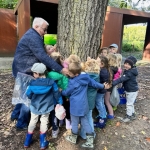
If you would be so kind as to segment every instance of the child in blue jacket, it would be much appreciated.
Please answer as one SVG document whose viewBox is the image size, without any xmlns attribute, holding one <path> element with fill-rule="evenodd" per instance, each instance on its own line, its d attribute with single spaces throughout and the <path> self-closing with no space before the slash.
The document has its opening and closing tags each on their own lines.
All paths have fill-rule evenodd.
<svg viewBox="0 0 150 150">
<path fill-rule="evenodd" d="M 28 132 L 24 143 L 24 147 L 26 148 L 30 146 L 32 140 L 33 132 L 36 126 L 36 124 L 40 115 L 41 115 L 40 120 L 41 121 L 40 128 L 40 149 L 44 149 L 48 146 L 49 142 L 47 141 L 46 140 L 46 132 L 48 129 L 48 127 L 47 126 L 50 112 L 54 109 L 54 99 L 58 100 L 60 96 L 60 93 L 58 89 L 57 85 L 54 81 L 54 80 L 48 78 L 47 79 L 45 75 L 46 67 L 44 64 L 40 63 L 36 63 L 32 66 L 31 70 L 33 73 L 34 78 L 35 76 L 35 80 L 31 80 L 31 81 L 28 88 L 27 89 L 26 93 L 29 99 L 31 99 L 30 112 L 31 110 L 31 119 L 28 128 Z"/>
<path fill-rule="evenodd" d="M 72 134 L 67 136 L 66 135 L 66 140 L 74 144 L 76 144 L 76 142 L 78 134 L 78 125 L 80 122 L 86 132 L 87 136 L 86 142 L 83 145 L 82 143 L 82 147 L 87 148 L 92 148 L 94 147 L 93 142 L 94 138 L 94 134 L 92 129 L 86 116 L 86 115 L 89 111 L 89 106 L 87 96 L 87 92 L 88 86 L 91 86 L 95 88 L 102 89 L 106 87 L 107 88 L 108 86 L 104 84 L 104 85 L 97 82 L 93 79 L 91 79 L 89 75 L 85 73 L 82 73 L 81 75 L 81 67 L 80 63 L 74 62 L 70 64 L 69 65 L 69 70 L 72 75 L 71 74 L 72 79 L 69 79 L 69 81 L 67 89 L 62 91 L 62 95 L 71 97 L 70 98 L 70 111 L 72 123 Z"/>
</svg>

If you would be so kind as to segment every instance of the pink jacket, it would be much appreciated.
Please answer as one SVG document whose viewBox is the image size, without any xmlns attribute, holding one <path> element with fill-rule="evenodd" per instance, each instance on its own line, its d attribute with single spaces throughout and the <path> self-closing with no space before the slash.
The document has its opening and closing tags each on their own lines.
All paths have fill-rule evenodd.
<svg viewBox="0 0 150 150">
<path fill-rule="evenodd" d="M 118 80 L 116 79 L 120 78 L 122 71 L 122 69 L 120 67 L 117 72 L 114 76 L 114 80 Z"/>
</svg>

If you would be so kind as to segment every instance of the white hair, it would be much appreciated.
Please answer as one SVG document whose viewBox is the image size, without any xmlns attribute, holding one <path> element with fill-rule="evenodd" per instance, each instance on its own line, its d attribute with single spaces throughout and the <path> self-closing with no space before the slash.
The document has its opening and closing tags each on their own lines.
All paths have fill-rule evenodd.
<svg viewBox="0 0 150 150">
<path fill-rule="evenodd" d="M 35 17 L 33 21 L 32 27 L 34 28 L 36 25 L 41 26 L 43 26 L 41 25 L 45 22 L 48 26 L 50 24 L 45 20 L 44 19 L 39 17 Z"/>
</svg>

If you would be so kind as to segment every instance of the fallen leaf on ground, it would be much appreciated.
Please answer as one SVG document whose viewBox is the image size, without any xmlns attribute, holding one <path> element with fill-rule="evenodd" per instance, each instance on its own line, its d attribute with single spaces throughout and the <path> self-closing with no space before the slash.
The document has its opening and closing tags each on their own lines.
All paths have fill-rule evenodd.
<svg viewBox="0 0 150 150">
<path fill-rule="evenodd" d="M 146 134 L 145 131 L 141 131 L 141 133 L 145 135 Z"/>
<path fill-rule="evenodd" d="M 107 150 L 107 147 L 105 145 L 104 150 Z"/>
<path fill-rule="evenodd" d="M 149 142 L 150 142 L 150 138 L 148 137 L 144 138 Z"/>
<path fill-rule="evenodd" d="M 143 120 L 147 120 L 148 118 L 149 117 L 142 116 Z"/>
<path fill-rule="evenodd" d="M 124 135 L 122 135 L 122 138 L 127 137 Z"/>
<path fill-rule="evenodd" d="M 117 121 L 116 126 L 120 126 L 120 122 L 118 122 Z"/>
</svg>

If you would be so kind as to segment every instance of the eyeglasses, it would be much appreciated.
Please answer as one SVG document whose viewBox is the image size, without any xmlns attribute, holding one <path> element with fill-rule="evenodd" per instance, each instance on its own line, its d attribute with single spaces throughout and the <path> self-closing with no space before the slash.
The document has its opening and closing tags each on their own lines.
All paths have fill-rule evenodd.
<svg viewBox="0 0 150 150">
<path fill-rule="evenodd" d="M 43 31 L 46 32 L 47 32 L 47 28 L 45 28 L 39 27 L 42 28 Z"/>
</svg>

